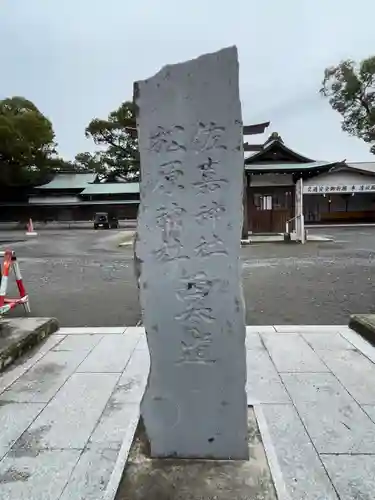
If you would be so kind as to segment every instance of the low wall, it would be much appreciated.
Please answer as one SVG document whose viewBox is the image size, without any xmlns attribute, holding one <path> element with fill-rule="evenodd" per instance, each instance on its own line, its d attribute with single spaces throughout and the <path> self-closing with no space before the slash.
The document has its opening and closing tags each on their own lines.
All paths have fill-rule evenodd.
<svg viewBox="0 0 375 500">
<path fill-rule="evenodd" d="M 77 206 L 56 206 L 52 205 L 40 206 L 30 204 L 25 206 L 0 204 L 0 222 L 15 222 L 25 225 L 30 217 L 36 222 L 38 221 L 46 223 L 57 222 L 65 222 L 63 223 L 82 221 L 92 221 L 96 212 L 109 212 L 114 214 L 121 220 L 133 220 L 137 218 L 138 204 L 127 204 L 109 205 L 104 204 Z"/>
<path fill-rule="evenodd" d="M 355 223 L 364 222 L 375 222 L 375 211 L 368 211 L 350 211 L 346 212 L 342 211 L 332 212 L 324 212 L 320 214 L 320 222 L 332 222 L 332 223 L 336 222 L 341 223 L 346 222 L 350 223 L 351 222 Z"/>
<path fill-rule="evenodd" d="M 64 229 L 89 229 L 93 228 L 93 221 L 53 221 L 47 222 L 35 221 L 33 220 L 34 229 L 38 231 L 43 230 L 53 229 L 57 230 Z M 26 230 L 26 222 L 11 222 L 0 222 L 0 230 Z M 137 219 L 119 219 L 119 227 L 132 229 L 136 228 L 137 224 Z"/>
</svg>

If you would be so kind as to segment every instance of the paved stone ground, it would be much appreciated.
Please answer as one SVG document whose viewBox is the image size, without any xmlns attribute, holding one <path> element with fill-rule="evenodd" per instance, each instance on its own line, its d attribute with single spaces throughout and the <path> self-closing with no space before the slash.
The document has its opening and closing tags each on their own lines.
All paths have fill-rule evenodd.
<svg viewBox="0 0 375 500">
<path fill-rule="evenodd" d="M 375 313 L 375 306 L 373 298 L 373 283 L 375 279 L 375 227 L 310 229 L 313 234 L 328 235 L 334 238 L 334 242 L 315 242 L 304 245 L 287 245 L 280 243 L 255 244 L 242 249 L 244 288 L 247 307 L 247 324 L 346 324 L 350 313 Z M 137 290 L 133 274 L 132 249 L 116 247 L 122 235 L 117 231 L 50 229 L 40 231 L 37 237 L 24 243 L 20 242 L 13 245 L 19 255 L 22 269 L 31 298 L 32 314 L 36 316 L 54 316 L 58 318 L 62 326 L 97 326 L 136 325 L 140 317 Z M 0 232 L 0 240 L 8 235 L 17 237 L 17 231 Z M 22 310 L 15 310 L 13 314 L 22 316 Z"/>
<path fill-rule="evenodd" d="M 51 337 L 30 357 L 0 377 L 0 497 L 9 500 L 83 500 L 113 499 L 120 480 L 138 420 L 140 399 L 144 389 L 149 364 L 147 347 L 142 328 L 63 329 Z M 346 326 L 280 326 L 247 327 L 248 404 L 254 406 L 267 457 L 280 500 L 372 500 L 375 486 L 375 349 Z"/>
<path fill-rule="evenodd" d="M 147 347 L 144 339 L 140 342 L 140 329 L 113 328 L 109 329 L 62 329 L 51 337 L 29 358 L 0 377 L 0 498 L 10 500 L 99 500 L 106 492 L 113 499 L 122 473 L 121 456 L 126 458 L 139 418 L 139 403 L 145 387 L 149 363 Z M 116 469 L 117 462 L 121 467 Z"/>
</svg>

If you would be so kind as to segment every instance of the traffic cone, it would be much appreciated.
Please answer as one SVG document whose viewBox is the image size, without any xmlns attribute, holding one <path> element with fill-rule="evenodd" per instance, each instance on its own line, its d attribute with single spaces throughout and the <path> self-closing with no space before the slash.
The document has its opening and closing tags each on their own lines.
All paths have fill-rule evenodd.
<svg viewBox="0 0 375 500">
<path fill-rule="evenodd" d="M 36 230 L 35 232 L 34 229 L 32 219 L 30 218 L 28 223 L 27 225 L 27 229 L 26 236 L 36 236 L 37 234 Z"/>
</svg>

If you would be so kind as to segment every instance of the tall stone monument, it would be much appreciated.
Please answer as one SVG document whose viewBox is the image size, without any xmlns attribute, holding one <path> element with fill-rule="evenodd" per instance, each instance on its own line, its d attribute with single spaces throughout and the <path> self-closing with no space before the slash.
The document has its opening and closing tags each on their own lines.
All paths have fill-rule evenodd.
<svg viewBox="0 0 375 500">
<path fill-rule="evenodd" d="M 167 66 L 153 77 L 135 84 L 135 96 L 141 164 L 141 200 L 138 222 L 137 256 L 141 260 L 140 297 L 151 360 L 151 369 L 141 409 L 153 457 L 167 457 L 229 459 L 248 459 L 244 304 L 241 285 L 239 256 L 242 224 L 242 197 L 244 164 L 241 107 L 239 97 L 237 48 L 231 47 L 185 63 Z"/>
</svg>

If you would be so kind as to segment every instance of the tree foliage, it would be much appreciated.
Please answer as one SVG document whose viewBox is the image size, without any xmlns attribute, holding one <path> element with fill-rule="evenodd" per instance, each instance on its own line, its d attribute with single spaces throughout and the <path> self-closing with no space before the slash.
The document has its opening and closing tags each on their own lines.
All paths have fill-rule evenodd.
<svg viewBox="0 0 375 500">
<path fill-rule="evenodd" d="M 138 141 L 136 133 L 135 106 L 132 102 L 126 101 L 116 110 L 110 113 L 105 120 L 96 118 L 91 121 L 85 131 L 87 137 L 92 138 L 97 146 L 101 146 L 103 150 L 90 157 L 85 156 L 85 164 L 91 164 L 99 174 L 107 173 L 130 181 L 135 181 L 139 179 L 139 160 Z M 89 155 L 87 152 L 82 154 Z M 78 159 L 81 163 L 82 158 Z"/>
<path fill-rule="evenodd" d="M 32 184 L 42 182 L 53 168 L 50 161 L 56 157 L 56 145 L 54 141 L 54 134 L 51 122 L 44 116 L 32 102 L 22 97 L 12 97 L 0 101 L 0 185 L 15 186 Z"/>
<path fill-rule="evenodd" d="M 100 174 L 104 174 L 106 171 L 106 169 L 102 159 L 102 153 L 98 152 L 94 153 L 84 152 L 76 155 L 75 159 L 73 164 L 76 172 L 94 172 Z"/>
<path fill-rule="evenodd" d="M 63 172 L 77 172 L 76 168 L 75 163 L 68 160 L 66 160 L 60 157 L 55 157 L 57 158 L 52 158 L 49 160 L 49 164 L 51 168 L 51 171 L 56 173 Z"/>
<path fill-rule="evenodd" d="M 357 64 L 351 60 L 343 61 L 336 66 L 330 67 L 325 70 L 324 79 L 322 83 L 321 93 L 328 98 L 331 106 L 343 116 L 342 129 L 352 135 L 360 138 L 371 145 L 370 151 L 375 155 L 375 56 L 366 59 Z"/>
</svg>

